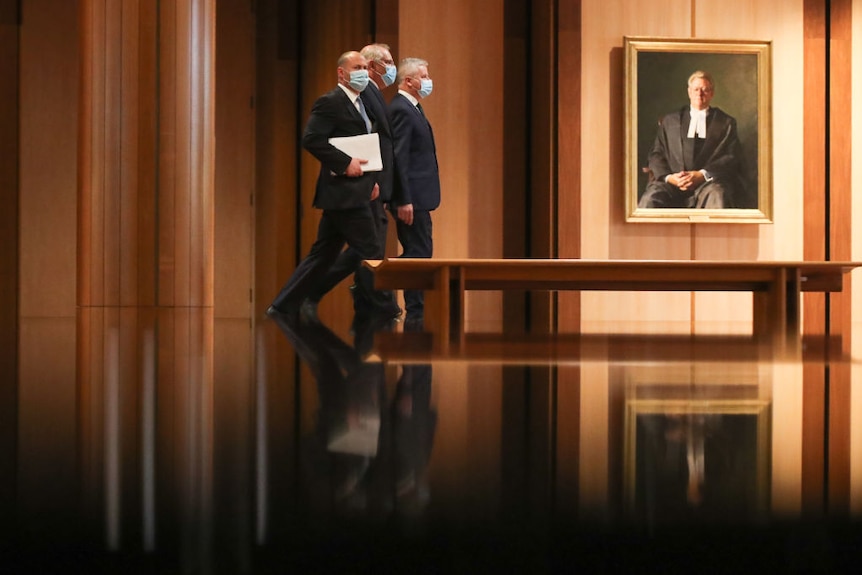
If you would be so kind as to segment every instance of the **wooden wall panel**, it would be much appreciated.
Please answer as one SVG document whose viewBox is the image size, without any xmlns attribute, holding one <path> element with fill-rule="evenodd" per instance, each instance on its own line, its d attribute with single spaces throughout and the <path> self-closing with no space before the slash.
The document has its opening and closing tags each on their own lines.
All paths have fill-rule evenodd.
<svg viewBox="0 0 862 575">
<path fill-rule="evenodd" d="M 401 30 L 417 30 L 415 34 L 401 34 L 398 59 L 412 56 L 424 58 L 429 62 L 429 74 L 434 80 L 434 93 L 422 103 L 434 130 L 441 181 L 441 205 L 432 216 L 434 223 L 434 256 L 439 257 L 502 257 L 502 242 L 503 106 L 504 90 L 499 81 L 503 76 L 503 1 L 487 0 L 474 3 L 447 0 L 435 3 L 402 2 L 399 12 Z M 498 329 L 501 325 L 501 299 L 484 294 L 478 297 L 467 296 L 467 329 Z M 477 68 L 465 63 L 483 61 L 482 73 L 487 75 L 487 89 L 476 91 Z M 438 34 L 437 30 L 446 30 L 446 34 Z"/>
<path fill-rule="evenodd" d="M 503 70 L 503 83 L 507 86 L 503 104 L 503 122 L 506 127 L 503 133 L 503 175 L 502 197 L 498 199 L 502 205 L 502 251 L 503 257 L 513 258 L 529 256 L 528 221 L 531 212 L 530 205 L 533 194 L 527 192 L 530 188 L 529 154 L 530 120 L 533 113 L 531 94 L 535 82 L 541 75 L 535 74 L 531 61 L 545 62 L 544 70 L 549 70 L 552 66 L 547 57 L 538 59 L 531 53 L 531 19 L 532 3 L 521 0 L 504 0 L 503 59 L 506 63 Z M 520 332 L 526 329 L 527 302 L 530 292 L 511 292 L 503 294 L 503 329 L 510 332 Z"/>
<path fill-rule="evenodd" d="M 75 311 L 76 179 L 78 63 L 77 38 L 77 3 L 46 0 L 34 0 L 23 3 L 20 52 L 20 237 L 20 315 L 28 317 L 71 317 Z"/>
<path fill-rule="evenodd" d="M 802 79 L 798 64 L 802 49 L 800 35 L 802 28 L 801 2 L 757 2 L 737 0 L 729 10 L 728 3 L 710 0 L 650 2 L 649 10 L 640 10 L 644 5 L 622 0 L 616 3 L 583 6 L 583 78 L 591 80 L 584 92 L 582 138 L 592 144 L 582 155 L 583 170 L 581 180 L 584 189 L 608 190 L 607 195 L 582 193 L 581 257 L 605 258 L 734 259 L 801 257 L 801 240 L 794 240 L 802 214 L 801 187 L 801 132 L 798 124 L 776 122 L 780 145 L 775 157 L 797 158 L 794 169 L 782 169 L 773 186 L 782 193 L 774 225 L 676 224 L 634 224 L 624 222 L 622 170 L 611 159 L 624 157 L 623 98 L 625 75 L 622 58 L 623 35 L 770 39 L 779 45 L 773 52 L 776 87 L 783 96 L 773 102 L 774 117 L 798 117 L 802 112 L 801 87 Z M 588 330 L 612 326 L 641 330 L 660 325 L 673 331 L 750 331 L 750 316 L 742 294 L 592 294 L 582 295 L 582 328 Z M 790 240 L 775 247 L 773 238 L 778 231 Z M 728 317 L 726 309 L 740 310 Z M 565 233 L 561 230 L 561 257 Z M 649 14 L 661 14 L 663 18 L 651 18 Z M 686 101 L 683 86 L 680 100 Z M 560 49 L 561 59 L 568 51 Z M 561 320 L 572 313 L 561 313 Z M 595 82 L 606 77 L 609 82 Z"/>
<path fill-rule="evenodd" d="M 558 5 L 557 23 L 559 36 L 557 42 L 557 66 L 554 89 L 556 125 L 555 162 L 557 166 L 555 199 L 556 221 L 552 229 L 555 234 L 556 244 L 553 257 L 568 258 L 579 258 L 583 256 L 583 225 L 572 225 L 577 222 L 583 222 L 584 209 L 589 209 L 593 203 L 584 197 L 583 191 L 594 189 L 590 179 L 582 177 L 586 168 L 583 142 L 590 120 L 584 105 L 589 101 L 583 90 L 593 85 L 585 74 L 591 54 L 587 54 L 589 43 L 583 28 L 585 7 L 583 2 L 571 2 Z M 578 331 L 581 326 L 581 305 L 583 293 L 559 293 L 557 300 L 557 326 L 560 332 Z M 593 220 L 595 213 L 587 219 Z"/>
<path fill-rule="evenodd" d="M 829 100 L 829 206 L 828 210 L 829 260 L 849 260 L 852 254 L 852 136 L 843 111 L 853 109 L 852 76 L 852 0 L 833 0 L 830 4 Z M 831 513 L 845 514 L 848 508 L 850 497 L 850 437 L 851 367 L 845 362 L 831 364 L 829 371 L 829 492 L 828 508 Z M 851 319 L 852 276 L 845 281 L 845 291 L 829 295 L 829 334 L 841 336 L 842 352 L 849 352 L 852 341 Z"/>
<path fill-rule="evenodd" d="M 852 513 L 858 516 L 862 511 L 862 393 L 851 391 L 850 403 L 851 407 L 851 462 L 850 477 L 851 491 L 850 508 Z M 853 224 L 850 231 L 850 239 L 852 243 L 852 259 L 858 260 L 862 255 L 862 202 L 856 201 L 850 207 Z M 851 71 L 851 94 L 862 94 L 862 42 L 855 41 L 852 46 Z M 862 114 L 853 114 L 849 121 L 852 128 L 851 159 L 856 166 L 862 165 Z M 862 284 L 857 275 L 851 284 L 851 329 L 858 329 L 862 315 Z M 862 3 L 857 0 L 853 1 L 852 19 L 852 36 L 857 39 L 862 38 Z M 862 170 L 854 169 L 851 175 L 851 190 L 856 193 L 862 188 Z M 857 358 L 862 351 L 862 338 L 854 337 L 851 342 L 850 351 Z M 862 381 L 862 368 L 854 363 L 850 368 L 851 381 L 856 382 Z"/>
<path fill-rule="evenodd" d="M 805 160 L 803 178 L 805 208 L 802 231 L 804 241 L 803 256 L 806 260 L 826 259 L 828 255 L 826 215 L 828 211 L 828 163 L 827 152 L 828 132 L 825 128 L 828 116 L 827 52 L 829 15 L 824 1 L 804 0 L 804 51 L 803 67 L 804 81 L 803 151 Z M 815 365 L 804 368 L 803 391 L 802 502 L 803 513 L 816 516 L 822 514 L 826 503 L 824 495 L 827 488 L 824 458 L 828 453 L 825 434 L 828 381 L 822 367 Z M 807 333 L 826 334 L 826 298 L 824 294 L 807 294 L 803 301 L 803 331 Z"/>
<path fill-rule="evenodd" d="M 215 274 L 214 297 L 216 317 L 249 317 L 253 269 L 252 216 L 253 212 L 255 144 L 254 136 L 255 60 L 255 22 L 251 4 L 246 0 L 217 0 L 216 104 L 215 221 Z"/>
<path fill-rule="evenodd" d="M 286 2 L 268 0 L 256 3 L 255 136 L 254 271 L 255 277 L 254 318 L 261 316 L 297 264 L 298 225 L 299 163 L 301 151 L 299 139 L 299 131 L 304 120 L 299 117 L 300 92 L 298 75 L 300 68 L 299 58 L 300 50 L 298 1 Z"/>
<path fill-rule="evenodd" d="M 780 121 L 785 117 L 802 117 L 802 72 L 798 64 L 802 56 L 802 1 L 781 1 L 741 2 L 732 10 L 727 10 L 727 3 L 719 0 L 700 0 L 696 3 L 695 25 L 696 37 L 768 40 L 772 42 L 773 62 L 771 79 L 773 83 L 774 105 L 772 148 L 776 166 L 802 166 L 802 123 Z M 759 225 L 697 224 L 692 226 L 693 259 L 800 259 L 802 252 L 802 237 L 791 230 L 797 229 L 802 215 L 802 187 L 800 171 L 781 168 L 773 170 L 774 223 Z M 694 294 L 696 332 L 737 332 L 750 333 L 750 314 L 743 311 L 750 309 L 748 294 L 715 293 L 707 294 Z M 720 92 L 731 87 L 718 86 L 717 103 Z M 740 310 L 728 318 L 727 309 Z M 787 161 L 795 157 L 799 161 Z M 775 237 L 783 239 L 775 243 Z"/>
<path fill-rule="evenodd" d="M 436 242 L 435 253 L 442 257 L 446 254 L 484 258 L 498 258 L 503 256 L 503 205 L 501 198 L 504 187 L 504 136 L 507 126 L 504 122 L 503 101 L 508 92 L 507 88 L 482 91 L 481 97 L 476 98 L 473 90 L 451 90 L 456 86 L 473 86 L 475 70 L 465 66 L 466 77 L 449 78 L 441 67 L 454 68 L 460 54 L 470 53 L 472 61 L 485 63 L 482 70 L 490 78 L 504 78 L 507 61 L 502 57 L 504 42 L 504 0 L 484 0 L 483 2 L 457 3 L 469 7 L 463 22 L 465 33 L 447 38 L 447 58 L 433 70 L 442 77 L 442 106 L 434 106 L 434 93 L 428 100 L 431 108 L 437 110 L 435 125 L 442 140 L 438 139 L 446 164 L 441 173 L 441 185 L 447 205 L 466 190 L 466 206 L 457 205 L 456 211 L 441 211 L 435 221 L 446 222 L 455 214 L 465 213 L 467 217 L 466 228 L 468 236 L 466 246 L 445 245 L 451 231 L 444 225 L 435 236 L 445 243 Z M 502 293 L 478 293 L 467 295 L 466 324 L 468 331 L 498 331 L 502 329 Z M 445 149 L 458 130 L 463 130 L 463 118 L 470 118 L 470 122 L 483 128 L 468 130 L 464 170 L 450 171 L 451 157 Z M 456 97 L 458 102 L 454 107 L 465 110 L 463 116 L 442 113 L 454 103 Z M 450 22 L 450 12 L 446 12 L 446 19 Z"/>
<path fill-rule="evenodd" d="M 0 382 L 0 509 L 12 509 L 15 503 L 15 490 L 17 471 L 17 456 L 16 451 L 18 419 L 17 405 L 19 364 L 18 359 L 18 286 L 19 274 L 18 241 L 19 225 L 18 192 L 19 136 L 18 126 L 19 104 L 19 53 L 18 4 L 16 0 L 0 0 L 0 203 L 5 207 L 0 213 L 0 372 L 6 375 Z M 0 527 L 0 537 L 7 538 L 13 536 L 15 527 Z"/>
<path fill-rule="evenodd" d="M 582 95 L 580 136 L 589 146 L 582 146 L 580 179 L 582 216 L 579 222 L 580 257 L 603 259 L 689 259 L 691 255 L 690 224 L 626 224 L 624 217 L 624 80 L 623 35 L 690 37 L 691 33 L 692 5 L 688 0 L 655 0 L 646 10 L 643 3 L 626 0 L 616 0 L 610 2 L 584 3 L 582 11 L 582 81 L 585 88 Z M 688 293 L 670 294 L 583 293 L 581 297 L 581 329 L 588 331 L 607 328 L 634 331 L 650 329 L 649 323 L 660 323 L 665 330 L 686 332 L 690 331 L 691 297 Z M 569 325 L 572 312 L 563 310 L 567 298 L 575 294 L 561 294 L 560 330 L 578 329 Z M 560 235 L 560 258 L 573 253 L 562 229 Z M 560 46 L 560 67 L 571 52 Z M 560 205 L 571 201 L 561 190 Z M 567 159 L 561 156 L 561 166 Z"/>
<path fill-rule="evenodd" d="M 82 57 L 78 173 L 79 226 L 78 259 L 78 301 L 80 305 L 113 306 L 159 305 L 212 306 L 213 293 L 214 56 L 215 0 L 189 0 L 156 10 L 150 2 L 120 4 L 81 0 L 80 20 Z"/>
</svg>

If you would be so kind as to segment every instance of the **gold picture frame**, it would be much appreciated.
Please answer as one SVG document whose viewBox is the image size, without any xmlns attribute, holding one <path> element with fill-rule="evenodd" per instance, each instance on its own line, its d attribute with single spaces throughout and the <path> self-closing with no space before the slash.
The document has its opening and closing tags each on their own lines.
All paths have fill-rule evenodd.
<svg viewBox="0 0 862 575">
<path fill-rule="evenodd" d="M 771 439 L 771 403 L 768 399 L 633 399 L 626 402 L 624 444 L 624 496 L 626 515 L 633 520 L 654 520 L 658 517 L 667 522 L 687 521 L 697 517 L 712 520 L 762 519 L 768 513 L 770 502 Z"/>
<path fill-rule="evenodd" d="M 624 38 L 625 66 L 625 194 L 627 222 L 744 223 L 772 223 L 773 204 L 772 177 L 771 41 L 757 41 L 628 37 Z M 687 85 L 690 75 L 699 69 L 713 76 L 715 87 L 711 107 L 721 109 L 734 120 L 738 142 L 732 170 L 728 170 L 733 182 L 727 186 L 730 207 L 656 207 L 656 202 L 641 201 L 648 184 L 656 179 L 650 168 L 650 158 L 661 122 L 678 111 L 684 114 L 688 107 Z M 697 165 L 684 169 L 698 170 Z"/>
</svg>

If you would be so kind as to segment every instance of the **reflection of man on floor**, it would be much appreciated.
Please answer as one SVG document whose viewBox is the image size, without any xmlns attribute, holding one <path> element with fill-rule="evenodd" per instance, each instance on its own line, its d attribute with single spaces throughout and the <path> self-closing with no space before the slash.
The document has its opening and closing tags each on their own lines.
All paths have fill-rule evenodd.
<svg viewBox="0 0 862 575">
<path fill-rule="evenodd" d="M 660 123 L 653 148 L 649 155 L 649 167 L 652 177 L 638 203 L 638 208 L 701 208 L 716 209 L 737 207 L 742 196 L 741 164 L 741 147 L 738 139 L 736 119 L 719 109 L 710 105 L 716 87 L 712 78 L 707 72 L 695 71 L 688 80 L 688 93 L 690 104 L 663 117 Z"/>
</svg>

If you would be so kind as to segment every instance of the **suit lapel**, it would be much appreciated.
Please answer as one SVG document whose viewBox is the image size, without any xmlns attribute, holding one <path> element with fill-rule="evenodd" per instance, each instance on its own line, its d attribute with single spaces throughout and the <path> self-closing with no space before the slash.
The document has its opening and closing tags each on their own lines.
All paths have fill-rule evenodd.
<svg viewBox="0 0 862 575">
<path fill-rule="evenodd" d="M 351 101 L 349 96 L 339 87 L 335 88 L 341 95 L 343 101 L 343 105 L 346 109 L 349 115 L 358 125 L 363 133 L 365 132 L 365 122 L 362 117 L 355 104 Z M 368 113 L 367 108 L 365 113 Z"/>
<path fill-rule="evenodd" d="M 708 150 L 713 151 L 717 149 L 724 132 L 724 122 L 723 117 L 719 115 L 717 109 L 711 108 L 707 116 L 707 138 L 701 150 Z M 705 159 L 697 158 L 699 162 L 704 163 Z"/>
</svg>

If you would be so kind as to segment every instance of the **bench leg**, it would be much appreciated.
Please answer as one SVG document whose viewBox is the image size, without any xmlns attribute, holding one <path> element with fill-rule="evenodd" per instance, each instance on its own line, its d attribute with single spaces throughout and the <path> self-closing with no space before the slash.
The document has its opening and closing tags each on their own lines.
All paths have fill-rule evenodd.
<svg viewBox="0 0 862 575">
<path fill-rule="evenodd" d="M 799 338 L 800 332 L 801 281 L 797 269 L 794 273 L 782 268 L 776 275 L 767 292 L 753 292 L 753 309 L 754 335 L 764 341 L 784 345 Z"/>
<path fill-rule="evenodd" d="M 448 350 L 450 331 L 450 312 L 449 308 L 450 294 L 450 269 L 444 266 L 436 272 L 433 281 L 434 285 L 433 289 L 425 290 L 424 299 L 424 330 L 433 334 L 434 348 L 439 351 L 444 351 Z"/>
</svg>

